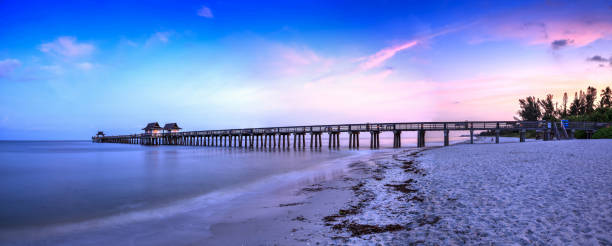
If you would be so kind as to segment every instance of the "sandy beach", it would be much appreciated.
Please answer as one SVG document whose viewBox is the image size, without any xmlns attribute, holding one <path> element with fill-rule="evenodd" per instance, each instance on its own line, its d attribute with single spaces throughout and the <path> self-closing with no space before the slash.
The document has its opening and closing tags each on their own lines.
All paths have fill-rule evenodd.
<svg viewBox="0 0 612 246">
<path fill-rule="evenodd" d="M 612 140 L 535 141 L 519 143 L 509 138 L 502 140 L 503 144 L 487 144 L 487 139 L 480 139 L 481 144 L 461 144 L 442 148 L 383 150 L 374 153 L 361 161 L 350 164 L 350 171 L 331 180 L 327 180 L 295 190 L 295 199 L 269 208 L 246 220 L 212 225 L 210 229 L 213 236 L 203 242 L 209 244 L 245 245 L 296 244 L 312 245 L 343 244 L 387 244 L 396 245 L 419 244 L 470 244 L 565 245 L 569 244 L 608 245 L 612 242 L 612 161 Z"/>
<path fill-rule="evenodd" d="M 79 246 L 388 245 L 612 245 L 612 0 L 446 1 L 219 1 L 52 1 L 0 0 L 0 246 Z"/>
</svg>

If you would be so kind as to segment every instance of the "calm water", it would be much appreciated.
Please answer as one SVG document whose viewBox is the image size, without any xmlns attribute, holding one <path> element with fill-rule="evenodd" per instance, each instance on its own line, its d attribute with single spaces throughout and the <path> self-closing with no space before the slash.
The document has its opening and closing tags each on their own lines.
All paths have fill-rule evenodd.
<svg viewBox="0 0 612 246">
<path fill-rule="evenodd" d="M 362 147 L 360 151 L 349 150 L 345 147 L 340 150 L 309 150 L 265 151 L 224 148 L 177 146 L 147 146 L 120 144 L 99 144 L 86 141 L 62 141 L 43 142 L 29 141 L 0 141 L 0 240 L 20 241 L 25 238 L 38 238 L 40 244 L 46 244 L 44 239 L 60 232 L 75 232 L 69 235 L 87 239 L 101 235 L 108 236 L 130 230 L 134 233 L 157 230 L 162 234 L 175 229 L 166 217 L 182 223 L 190 221 L 203 227 L 193 229 L 199 232 L 206 228 L 212 217 L 217 216 L 216 221 L 224 221 L 236 213 L 230 211 L 232 207 L 239 207 L 246 203 L 257 203 L 279 194 L 265 193 L 278 186 L 303 185 L 308 183 L 294 184 L 300 180 L 317 180 L 321 173 L 334 169 L 342 170 L 351 162 L 366 156 L 373 151 L 368 149 L 368 135 L 361 138 Z M 380 142 L 383 148 L 392 146 L 392 135 L 383 137 Z M 427 145 L 440 145 L 442 139 L 434 135 L 429 137 Z M 403 139 L 403 146 L 414 146 L 416 141 L 409 135 Z M 259 198 L 249 201 L 248 196 L 257 193 Z M 349 139 L 340 139 L 344 145 Z M 88 233 L 76 233 L 78 229 Z M 455 142 L 463 139 L 454 137 Z"/>
<path fill-rule="evenodd" d="M 307 168 L 330 159 L 346 156 L 348 152 L 277 151 L 273 152 L 243 150 L 239 149 L 169 146 L 151 147 L 136 145 L 110 144 L 98 144 L 87 142 L 0 142 L 0 228 L 19 227 L 71 222 L 158 206 L 173 201 L 204 194 L 219 189 L 241 185 L 281 173 Z"/>
</svg>

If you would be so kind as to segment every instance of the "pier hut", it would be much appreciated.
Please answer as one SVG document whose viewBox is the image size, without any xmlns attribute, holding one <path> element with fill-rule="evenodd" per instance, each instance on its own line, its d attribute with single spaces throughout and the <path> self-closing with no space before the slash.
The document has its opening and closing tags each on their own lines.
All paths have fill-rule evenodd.
<svg viewBox="0 0 612 246">
<path fill-rule="evenodd" d="M 174 133 L 178 132 L 183 128 L 181 128 L 176 124 L 178 123 L 167 123 L 163 128 L 163 130 L 167 133 Z"/>
<path fill-rule="evenodd" d="M 148 123 L 146 127 L 141 130 L 144 130 L 145 132 L 145 134 L 149 134 L 156 135 L 160 133 L 163 130 L 157 122 L 152 122 L 154 123 Z"/>
<path fill-rule="evenodd" d="M 94 136 L 92 136 L 92 142 L 94 142 L 101 143 L 104 139 L 105 135 L 102 131 L 98 131 L 96 135 Z"/>
</svg>

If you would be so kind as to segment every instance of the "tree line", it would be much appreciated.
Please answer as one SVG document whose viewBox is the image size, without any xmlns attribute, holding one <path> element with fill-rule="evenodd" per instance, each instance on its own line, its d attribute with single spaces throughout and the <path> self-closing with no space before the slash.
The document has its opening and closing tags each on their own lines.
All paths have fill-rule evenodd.
<svg viewBox="0 0 612 246">
<path fill-rule="evenodd" d="M 573 100 L 569 102 L 568 94 L 564 93 L 561 104 L 553 101 L 553 95 L 549 94 L 543 99 L 541 99 L 531 96 L 519 100 L 520 108 L 518 112 L 519 118 L 515 117 L 516 120 L 533 121 L 543 120 L 550 121 L 556 121 L 562 119 L 567 119 L 575 121 L 585 121 L 608 122 L 612 122 L 612 91 L 609 86 L 601 90 L 601 95 L 597 101 L 598 92 L 596 88 L 589 86 L 586 91 L 575 92 Z"/>
</svg>

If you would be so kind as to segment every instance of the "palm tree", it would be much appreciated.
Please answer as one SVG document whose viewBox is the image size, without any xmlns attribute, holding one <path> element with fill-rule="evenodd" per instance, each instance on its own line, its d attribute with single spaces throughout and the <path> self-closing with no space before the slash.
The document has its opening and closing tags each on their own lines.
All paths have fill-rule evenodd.
<svg viewBox="0 0 612 246">
<path fill-rule="evenodd" d="M 520 108 L 521 108 L 518 112 L 519 115 L 522 120 L 527 121 L 535 121 L 539 120 L 542 115 L 538 101 L 535 97 L 531 96 L 529 97 L 524 98 L 526 99 L 519 99 Z"/>
</svg>

